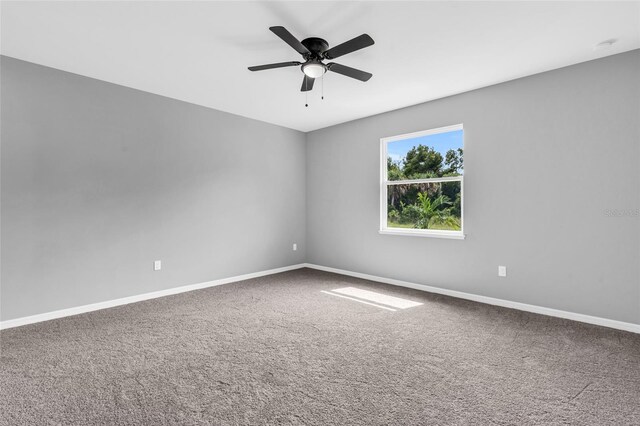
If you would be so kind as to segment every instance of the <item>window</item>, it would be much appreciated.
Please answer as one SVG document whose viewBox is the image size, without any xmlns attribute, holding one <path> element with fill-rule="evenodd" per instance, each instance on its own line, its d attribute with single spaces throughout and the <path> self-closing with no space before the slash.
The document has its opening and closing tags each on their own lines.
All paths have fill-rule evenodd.
<svg viewBox="0 0 640 426">
<path fill-rule="evenodd" d="M 431 130 L 381 139 L 381 170 L 380 233 L 387 234 L 439 237 L 464 239 L 463 226 L 463 128 L 461 124 Z"/>
</svg>

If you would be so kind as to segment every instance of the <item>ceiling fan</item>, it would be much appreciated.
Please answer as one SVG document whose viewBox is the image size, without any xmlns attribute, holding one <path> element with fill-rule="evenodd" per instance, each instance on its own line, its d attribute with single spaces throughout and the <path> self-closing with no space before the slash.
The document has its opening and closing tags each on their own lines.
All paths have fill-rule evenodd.
<svg viewBox="0 0 640 426">
<path fill-rule="evenodd" d="M 251 71 L 260 71 L 270 69 L 301 65 L 301 69 L 304 75 L 301 91 L 304 92 L 312 90 L 315 79 L 321 77 L 327 70 L 340 74 L 365 82 L 371 78 L 373 74 L 333 62 L 323 63 L 323 60 L 331 60 L 375 44 L 373 40 L 368 34 L 364 34 L 329 49 L 329 45 L 323 38 L 311 37 L 300 41 L 281 25 L 268 28 L 301 55 L 305 62 L 294 61 L 247 67 Z"/>
</svg>

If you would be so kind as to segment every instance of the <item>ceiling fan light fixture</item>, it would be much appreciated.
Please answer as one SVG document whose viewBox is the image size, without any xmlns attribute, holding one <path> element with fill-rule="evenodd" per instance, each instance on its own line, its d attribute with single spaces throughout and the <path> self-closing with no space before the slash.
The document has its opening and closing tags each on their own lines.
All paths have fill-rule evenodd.
<svg viewBox="0 0 640 426">
<path fill-rule="evenodd" d="M 310 62 L 302 65 L 302 70 L 305 75 L 311 78 L 318 78 L 322 76 L 326 71 L 326 67 L 324 64 L 317 62 Z"/>
</svg>

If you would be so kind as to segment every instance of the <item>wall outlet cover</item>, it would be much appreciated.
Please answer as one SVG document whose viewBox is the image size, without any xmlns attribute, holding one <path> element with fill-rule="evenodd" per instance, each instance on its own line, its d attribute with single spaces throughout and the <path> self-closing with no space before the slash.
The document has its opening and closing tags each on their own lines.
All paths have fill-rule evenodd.
<svg viewBox="0 0 640 426">
<path fill-rule="evenodd" d="M 507 267 L 505 266 L 498 266 L 498 276 L 501 277 L 506 277 L 507 275 Z"/>
</svg>

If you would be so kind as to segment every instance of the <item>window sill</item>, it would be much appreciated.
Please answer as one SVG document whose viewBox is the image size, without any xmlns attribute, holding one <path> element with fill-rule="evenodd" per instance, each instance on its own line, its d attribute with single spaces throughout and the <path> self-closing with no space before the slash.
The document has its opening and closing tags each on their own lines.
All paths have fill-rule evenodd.
<svg viewBox="0 0 640 426">
<path fill-rule="evenodd" d="M 416 230 L 394 229 L 382 229 L 378 231 L 380 234 L 389 235 L 414 236 L 412 237 L 427 237 L 436 238 L 453 239 L 464 240 L 466 235 L 460 232 L 450 231 L 432 231 Z"/>
</svg>

